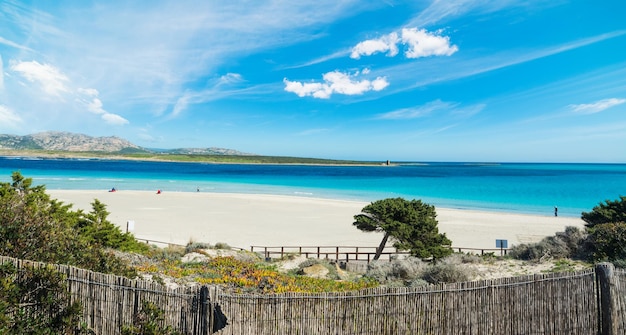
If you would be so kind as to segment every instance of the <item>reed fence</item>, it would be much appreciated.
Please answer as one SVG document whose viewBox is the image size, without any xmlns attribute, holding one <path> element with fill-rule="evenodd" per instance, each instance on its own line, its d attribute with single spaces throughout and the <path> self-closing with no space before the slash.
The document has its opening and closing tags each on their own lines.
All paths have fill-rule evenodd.
<svg viewBox="0 0 626 335">
<path fill-rule="evenodd" d="M 228 321 L 228 325 L 216 333 L 221 334 L 495 334 L 591 334 L 615 335 L 626 333 L 626 271 L 614 269 L 611 264 L 603 263 L 593 269 L 569 273 L 546 274 L 414 288 L 380 288 L 341 293 L 301 294 L 296 293 L 263 295 L 230 293 L 217 288 L 202 287 L 169 289 L 155 283 L 96 273 L 68 266 L 56 265 L 57 270 L 67 275 L 68 289 L 74 302 L 79 300 L 83 307 L 83 322 L 97 334 L 120 334 L 121 325 L 131 324 L 143 301 L 151 301 L 165 311 L 165 322 L 183 334 L 208 334 L 212 331 L 214 307 L 219 304 Z M 17 267 L 42 265 L 38 263 L 0 257 L 0 262 L 13 262 Z"/>
</svg>

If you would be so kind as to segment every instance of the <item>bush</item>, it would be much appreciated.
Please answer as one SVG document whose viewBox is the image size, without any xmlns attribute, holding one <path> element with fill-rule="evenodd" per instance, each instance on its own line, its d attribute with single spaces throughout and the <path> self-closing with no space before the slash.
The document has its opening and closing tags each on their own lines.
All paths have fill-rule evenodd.
<svg viewBox="0 0 626 335">
<path fill-rule="evenodd" d="M 413 257 L 399 260 L 394 260 L 390 262 L 386 261 L 376 261 L 369 263 L 365 276 L 374 279 L 380 283 L 388 286 L 394 282 L 399 282 L 403 283 L 402 286 L 406 286 L 413 281 L 419 279 L 422 268 L 426 266 L 420 259 Z"/>
<path fill-rule="evenodd" d="M 213 248 L 215 249 L 230 250 L 231 248 L 227 243 L 221 242 L 219 242 L 215 244 Z"/>
<path fill-rule="evenodd" d="M 421 275 L 422 279 L 431 284 L 447 283 L 464 282 L 470 280 L 470 276 L 469 271 L 462 267 L 454 264 L 446 263 L 442 262 L 430 266 L 424 269 Z"/>
<path fill-rule="evenodd" d="M 164 325 L 165 322 L 164 311 L 162 310 L 152 302 L 143 301 L 141 310 L 134 318 L 133 325 L 127 325 L 122 327 L 122 335 L 176 335 L 180 334 L 172 329 L 172 327 L 168 325 Z"/>
<path fill-rule="evenodd" d="M 45 192 L 45 186 L 31 187 L 32 179 L 23 177 L 19 172 L 14 172 L 12 176 L 13 183 L 0 183 L 0 231 L 0 255 L 43 262 L 65 264 L 82 267 L 94 271 L 132 276 L 133 272 L 124 262 L 116 258 L 106 247 L 112 246 L 93 242 L 98 238 L 108 239 L 109 233 L 91 235 L 80 227 L 87 227 L 88 220 L 97 216 L 100 222 L 105 222 L 107 213 L 102 206 L 102 211 L 89 214 L 71 211 L 71 205 L 66 205 L 50 198 Z"/>
<path fill-rule="evenodd" d="M 79 320 L 81 309 L 79 303 L 71 303 L 64 276 L 53 268 L 49 267 L 36 268 L 27 266 L 19 269 L 12 263 L 0 264 L 0 334 L 87 334 L 92 333 L 82 327 Z"/>
<path fill-rule="evenodd" d="M 548 236 L 537 243 L 514 245 L 509 252 L 510 256 L 516 259 L 537 261 L 545 257 L 560 259 L 561 258 L 584 258 L 582 246 L 585 238 L 585 233 L 576 227 L 566 227 L 565 231 L 556 233 L 555 236 Z"/>
<path fill-rule="evenodd" d="M 211 247 L 209 244 L 200 242 L 189 242 L 185 247 L 185 254 L 198 251 L 198 250 L 207 249 Z"/>
<path fill-rule="evenodd" d="M 612 201 L 606 199 L 605 203 L 601 203 L 593 208 L 591 212 L 583 212 L 581 215 L 582 220 L 585 221 L 588 228 L 592 228 L 597 225 L 607 223 L 626 222 L 626 196 L 622 196 L 617 200 Z"/>
<path fill-rule="evenodd" d="M 599 224 L 595 226 L 589 235 L 588 240 L 594 261 L 609 261 L 626 260 L 626 223 L 622 222 L 612 223 Z"/>
<path fill-rule="evenodd" d="M 164 248 L 155 248 L 151 250 L 148 256 L 156 260 L 179 261 L 186 253 L 186 248 L 178 246 L 169 246 Z"/>
</svg>

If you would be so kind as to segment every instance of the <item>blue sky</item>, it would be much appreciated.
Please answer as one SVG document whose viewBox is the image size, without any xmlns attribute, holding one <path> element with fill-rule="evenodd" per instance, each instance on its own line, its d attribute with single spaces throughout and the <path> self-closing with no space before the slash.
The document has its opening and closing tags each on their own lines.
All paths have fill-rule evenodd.
<svg viewBox="0 0 626 335">
<path fill-rule="evenodd" d="M 96 136 L 119 136 L 149 148 L 222 147 L 255 154 L 363 160 L 523 162 L 626 162 L 626 1 L 556 0 L 344 1 L 340 0 L 258 1 L 1 1 L 0 7 L 0 133 L 22 135 L 51 130 L 76 132 Z"/>
</svg>

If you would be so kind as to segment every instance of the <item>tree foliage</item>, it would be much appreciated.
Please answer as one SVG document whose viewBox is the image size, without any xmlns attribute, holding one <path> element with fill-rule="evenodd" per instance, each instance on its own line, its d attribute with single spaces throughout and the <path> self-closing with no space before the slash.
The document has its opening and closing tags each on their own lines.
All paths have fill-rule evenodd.
<svg viewBox="0 0 626 335">
<path fill-rule="evenodd" d="M 581 217 L 586 224 L 588 235 L 584 246 L 591 254 L 591 258 L 596 261 L 611 261 L 626 260 L 626 196 L 621 196 L 616 200 L 607 200 L 603 203 L 600 203 L 589 212 L 582 212 Z"/>
<path fill-rule="evenodd" d="M 587 227 L 592 228 L 599 224 L 623 222 L 626 222 L 626 196 L 620 196 L 620 198 L 616 200 L 606 200 L 604 203 L 600 203 L 589 212 L 583 212 L 581 215 L 582 220 L 585 222 Z"/>
<path fill-rule="evenodd" d="M 171 326 L 165 325 L 165 320 L 164 311 L 159 308 L 156 304 L 148 301 L 143 301 L 140 312 L 135 315 L 133 319 L 133 325 L 126 325 L 122 327 L 122 335 L 177 335 L 181 333 L 174 330 Z"/>
<path fill-rule="evenodd" d="M 0 334 L 90 334 L 89 330 L 81 326 L 79 318 L 80 314 L 80 305 L 76 303 L 70 303 L 69 294 L 67 290 L 64 276 L 50 267 L 37 268 L 26 266 L 19 269 L 11 263 L 0 264 Z"/>
<path fill-rule="evenodd" d="M 89 244 L 107 248 L 115 249 L 126 252 L 135 252 L 144 253 L 150 250 L 149 246 L 143 243 L 139 243 L 131 233 L 125 233 L 117 226 L 110 222 L 107 218 L 110 213 L 106 209 L 106 205 L 95 199 L 92 205 L 92 211 L 82 215 L 77 222 L 76 227 L 79 233 Z"/>
<path fill-rule="evenodd" d="M 591 250 L 594 260 L 599 261 L 607 261 L 626 260 L 626 223 L 622 222 L 617 222 L 613 223 L 604 223 L 595 225 L 588 235 L 587 244 Z"/>
<path fill-rule="evenodd" d="M 384 236 L 378 248 L 374 259 L 378 259 L 389 238 L 394 241 L 394 247 L 403 250 L 409 250 L 412 255 L 423 258 L 432 257 L 436 259 L 441 258 L 453 252 L 450 248 L 451 242 L 445 235 L 438 232 L 435 207 L 418 200 L 408 201 L 402 198 L 389 198 L 373 202 L 362 209 L 362 213 L 355 215 L 353 225 L 362 231 L 371 232 L 384 232 Z"/>
<path fill-rule="evenodd" d="M 122 275 L 133 276 L 135 272 L 113 254 L 106 243 L 93 243 L 101 235 L 91 234 L 76 228 L 91 217 L 99 217 L 102 222 L 108 222 L 102 212 L 85 214 L 81 211 L 72 211 L 71 206 L 50 198 L 45 192 L 45 186 L 32 186 L 32 179 L 23 177 L 19 172 L 13 172 L 11 183 L 0 183 L 0 255 L 37 261 L 72 265 L 95 271 Z"/>
</svg>

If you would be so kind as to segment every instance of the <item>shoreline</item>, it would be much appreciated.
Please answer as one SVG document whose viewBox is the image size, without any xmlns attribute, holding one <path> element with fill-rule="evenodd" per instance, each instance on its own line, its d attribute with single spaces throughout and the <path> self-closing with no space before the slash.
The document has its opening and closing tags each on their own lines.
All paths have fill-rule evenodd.
<svg viewBox="0 0 626 335">
<path fill-rule="evenodd" d="M 191 241 L 213 244 L 222 243 L 249 250 L 250 246 L 352 246 L 377 247 L 384 234 L 362 232 L 352 225 L 354 216 L 370 202 L 278 195 L 235 193 L 183 192 L 128 191 L 109 192 L 105 190 L 72 190 L 46 189 L 50 196 L 66 204 L 73 204 L 72 210 L 91 211 L 91 203 L 96 199 L 105 204 L 109 214 L 108 219 L 125 231 L 129 220 L 134 222 L 133 234 L 140 239 L 183 245 Z M 579 218 L 444 208 L 436 208 L 439 231 L 446 234 L 456 248 L 496 249 L 495 239 L 507 239 L 509 248 L 516 244 L 537 242 L 543 238 L 564 230 L 566 226 L 584 227 L 584 222 Z"/>
</svg>

